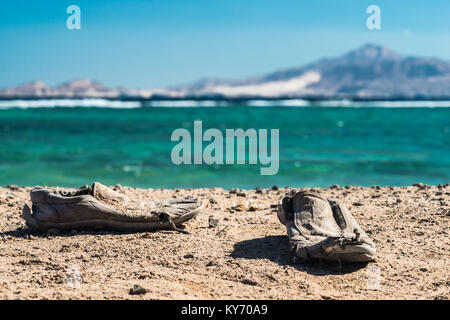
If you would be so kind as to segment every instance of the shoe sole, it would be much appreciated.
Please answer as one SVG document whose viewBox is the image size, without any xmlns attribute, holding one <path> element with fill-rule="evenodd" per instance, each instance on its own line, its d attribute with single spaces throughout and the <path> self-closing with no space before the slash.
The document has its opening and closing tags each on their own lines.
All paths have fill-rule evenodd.
<svg viewBox="0 0 450 320">
<path fill-rule="evenodd" d="M 120 231 L 148 231 L 164 229 L 172 229 L 168 221 L 160 222 L 128 222 L 109 220 L 88 220 L 76 222 L 62 223 L 43 222 L 38 220 L 32 216 L 31 211 L 28 205 L 25 205 L 22 212 L 22 218 L 26 221 L 26 225 L 29 227 L 41 230 L 56 229 L 62 230 L 81 229 L 89 229 L 96 228 Z M 178 225 L 197 216 L 203 208 L 203 202 L 199 207 L 184 215 L 173 220 L 174 224 Z"/>
</svg>

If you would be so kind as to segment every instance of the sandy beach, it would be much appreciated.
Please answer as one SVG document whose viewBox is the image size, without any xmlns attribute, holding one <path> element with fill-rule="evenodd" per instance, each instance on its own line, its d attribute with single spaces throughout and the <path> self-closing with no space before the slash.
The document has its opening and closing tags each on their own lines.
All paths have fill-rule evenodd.
<svg viewBox="0 0 450 320">
<path fill-rule="evenodd" d="M 360 265 L 317 262 L 304 264 L 293 264 L 290 258 L 285 228 L 277 219 L 275 206 L 282 195 L 289 189 L 281 188 L 246 190 L 202 189 L 137 189 L 119 186 L 114 189 L 141 199 L 158 199 L 190 195 L 203 199 L 206 207 L 197 218 L 186 223 L 187 234 L 169 230 L 143 233 L 126 233 L 103 231 L 72 231 L 68 233 L 49 232 L 43 233 L 29 232 L 21 217 L 22 206 L 29 202 L 29 187 L 8 186 L 0 189 L 0 299 L 7 299 L 425 299 L 450 299 L 450 186 L 428 186 L 419 184 L 407 187 L 333 187 L 326 189 L 314 189 L 329 198 L 345 203 L 362 228 L 373 238 L 377 248 L 376 262 Z M 130 289 L 137 284 L 148 291 L 142 294 L 130 295 Z M 214 227 L 209 227 L 209 218 L 212 214 L 219 224 Z"/>
</svg>

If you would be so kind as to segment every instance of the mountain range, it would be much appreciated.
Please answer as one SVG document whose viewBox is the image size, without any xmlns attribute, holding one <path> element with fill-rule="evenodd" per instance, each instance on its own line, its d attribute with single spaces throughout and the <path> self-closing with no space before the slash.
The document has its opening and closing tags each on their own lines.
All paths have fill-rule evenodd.
<svg viewBox="0 0 450 320">
<path fill-rule="evenodd" d="M 191 84 L 169 88 L 142 89 L 108 88 L 89 79 L 81 79 L 65 83 L 52 88 L 40 81 L 28 83 L 16 87 L 0 89 L 0 99 L 25 98 L 102 98 L 131 100 L 183 99 L 283 99 L 293 98 L 314 99 L 362 99 L 367 100 L 386 99 L 428 99 L 433 100 L 450 99 L 450 63 L 436 58 L 429 58 L 400 55 L 385 47 L 373 44 L 367 44 L 336 58 L 326 58 L 304 66 L 291 68 L 256 77 L 226 80 L 218 79 L 205 79 Z"/>
</svg>

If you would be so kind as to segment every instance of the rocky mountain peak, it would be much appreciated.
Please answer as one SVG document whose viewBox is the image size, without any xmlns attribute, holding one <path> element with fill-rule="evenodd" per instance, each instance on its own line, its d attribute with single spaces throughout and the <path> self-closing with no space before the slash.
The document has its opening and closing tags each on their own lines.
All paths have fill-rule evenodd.
<svg viewBox="0 0 450 320">
<path fill-rule="evenodd" d="M 355 60 L 380 60 L 384 59 L 389 60 L 396 60 L 402 58 L 398 54 L 386 47 L 375 44 L 369 43 L 348 53 L 344 56 L 348 59 Z"/>
<path fill-rule="evenodd" d="M 102 90 L 106 88 L 100 83 L 96 82 L 95 82 L 88 78 L 84 78 L 82 79 L 78 79 L 68 82 L 62 84 L 58 87 L 55 89 L 60 90 L 91 90 L 93 89 L 98 90 Z"/>
</svg>

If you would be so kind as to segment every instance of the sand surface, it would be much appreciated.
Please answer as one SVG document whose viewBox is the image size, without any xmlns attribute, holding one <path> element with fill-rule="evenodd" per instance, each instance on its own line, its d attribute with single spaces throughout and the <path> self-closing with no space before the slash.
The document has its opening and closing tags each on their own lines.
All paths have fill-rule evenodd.
<svg viewBox="0 0 450 320">
<path fill-rule="evenodd" d="M 58 234 L 51 232 L 41 234 L 27 230 L 20 215 L 24 204 L 29 202 L 29 188 L 14 187 L 0 188 L 0 298 L 7 299 L 239 299 L 448 299 L 450 295 L 450 186 L 420 186 L 369 188 L 355 187 L 318 189 L 324 196 L 345 203 L 362 228 L 373 238 L 377 248 L 377 260 L 365 265 L 342 265 L 319 262 L 303 264 L 293 264 L 289 255 L 288 242 L 284 226 L 278 221 L 273 207 L 288 189 L 248 190 L 236 193 L 221 189 L 165 190 L 148 190 L 119 187 L 115 188 L 135 197 L 157 199 L 188 195 L 201 198 L 207 206 L 197 218 L 186 223 L 187 234 L 171 231 L 140 233 L 126 233 L 102 231 L 75 231 Z M 261 211 L 232 211 L 231 206 L 253 199 Z M 130 295 L 129 291 L 136 284 L 148 290 L 144 295 Z M 219 219 L 218 227 L 209 227 L 209 215 Z"/>
</svg>

